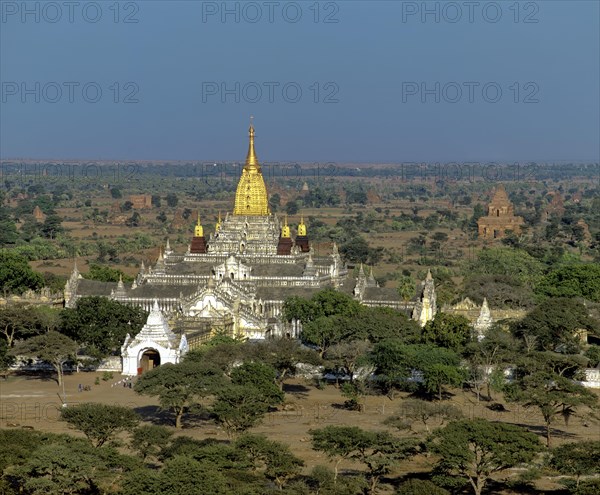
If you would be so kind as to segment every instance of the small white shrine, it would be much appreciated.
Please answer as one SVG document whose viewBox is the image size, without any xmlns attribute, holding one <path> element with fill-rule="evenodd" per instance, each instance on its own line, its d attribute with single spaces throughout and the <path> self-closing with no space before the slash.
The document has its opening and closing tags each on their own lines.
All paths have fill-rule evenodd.
<svg viewBox="0 0 600 495">
<path fill-rule="evenodd" d="M 180 339 L 172 332 L 166 319 L 160 310 L 156 299 L 148 317 L 147 322 L 139 333 L 133 339 L 128 333 L 121 349 L 123 375 L 137 375 L 150 370 L 161 364 L 169 363 L 178 364 L 181 358 L 188 350 L 187 338 L 183 334 Z"/>
</svg>

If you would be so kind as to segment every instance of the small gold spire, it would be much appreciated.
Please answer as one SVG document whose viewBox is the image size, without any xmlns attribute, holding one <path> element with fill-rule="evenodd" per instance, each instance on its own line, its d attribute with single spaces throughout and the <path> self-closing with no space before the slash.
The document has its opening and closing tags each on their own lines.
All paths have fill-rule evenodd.
<svg viewBox="0 0 600 495">
<path fill-rule="evenodd" d="M 216 222 L 215 229 L 215 231 L 218 232 L 220 231 L 222 222 L 221 215 L 221 213 L 219 209 L 217 224 Z"/>
<path fill-rule="evenodd" d="M 200 219 L 200 215 L 198 211 L 197 224 L 194 230 L 194 236 L 197 237 L 204 237 L 203 230 Z"/>
<path fill-rule="evenodd" d="M 291 233 L 290 228 L 288 225 L 287 219 L 287 215 L 285 215 L 284 220 L 284 224 L 281 231 L 281 237 L 284 238 L 289 238 L 291 237 Z"/>
<path fill-rule="evenodd" d="M 307 228 L 305 224 L 303 218 L 303 214 L 301 217 L 300 223 L 298 226 L 298 236 L 303 236 L 301 237 L 307 236 Z"/>
</svg>

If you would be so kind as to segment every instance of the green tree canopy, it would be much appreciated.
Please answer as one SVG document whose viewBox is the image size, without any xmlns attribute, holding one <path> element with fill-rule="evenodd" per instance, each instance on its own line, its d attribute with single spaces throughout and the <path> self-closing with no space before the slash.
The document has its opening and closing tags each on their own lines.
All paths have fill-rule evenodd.
<svg viewBox="0 0 600 495">
<path fill-rule="evenodd" d="M 147 312 L 140 308 L 122 304 L 104 297 L 95 296 L 79 298 L 75 308 L 66 308 L 62 313 L 62 332 L 81 343 L 87 347 L 86 351 L 92 355 L 105 356 L 118 351 L 123 344 L 127 334 L 134 336 L 140 331 L 146 321 Z"/>
<path fill-rule="evenodd" d="M 424 343 L 430 343 L 440 347 L 451 349 L 460 354 L 471 340 L 472 331 L 470 322 L 463 316 L 438 312 L 433 320 L 426 323 L 422 333 L 422 339 Z"/>
<path fill-rule="evenodd" d="M 466 478 L 471 485 L 475 495 L 480 495 L 489 479 L 493 474 L 531 461 L 542 448 L 538 438 L 533 434 L 520 427 L 511 424 L 491 422 L 483 419 L 453 421 L 444 428 L 436 430 L 428 445 L 428 449 L 439 456 L 438 469 L 451 475 L 456 475 Z"/>
<path fill-rule="evenodd" d="M 175 428 L 181 428 L 183 414 L 190 406 L 196 403 L 200 398 L 212 395 L 221 388 L 223 381 L 223 370 L 209 364 L 200 363 L 192 360 L 175 364 L 167 363 L 143 374 L 135 383 L 134 390 L 141 395 L 158 396 L 161 408 L 172 411 L 175 415 Z"/>
<path fill-rule="evenodd" d="M 127 407 L 97 403 L 83 403 L 75 405 L 69 406 L 61 410 L 61 420 L 65 421 L 75 428 L 83 432 L 90 441 L 94 447 L 100 447 L 113 438 L 118 432 L 126 430 L 132 430 L 138 423 L 140 419 L 138 415 L 131 409 Z"/>
<path fill-rule="evenodd" d="M 600 322 L 590 317 L 587 308 L 579 301 L 569 298 L 552 298 L 541 303 L 522 320 L 513 324 L 511 328 L 515 336 L 524 339 L 535 339 L 534 349 L 567 352 L 579 351 L 580 339 L 576 334 L 578 330 L 587 330 L 598 331 L 600 327 Z"/>
<path fill-rule="evenodd" d="M 59 386 L 62 386 L 63 374 L 63 367 L 66 362 L 70 360 L 74 360 L 79 347 L 78 343 L 66 336 L 55 331 L 50 331 L 44 334 L 39 335 L 18 343 L 11 351 L 12 356 L 25 356 L 39 359 L 52 365 L 57 374 L 57 381 Z"/>
<path fill-rule="evenodd" d="M 29 289 L 36 290 L 42 288 L 44 281 L 42 275 L 36 272 L 30 267 L 26 258 L 10 251 L 0 251 L 0 288 L 4 293 L 13 294 L 21 294 Z"/>
<path fill-rule="evenodd" d="M 556 268 L 544 276 L 536 288 L 536 293 L 549 297 L 581 297 L 596 302 L 600 302 L 600 264 L 596 263 L 581 263 L 573 265 L 567 265 Z"/>
</svg>

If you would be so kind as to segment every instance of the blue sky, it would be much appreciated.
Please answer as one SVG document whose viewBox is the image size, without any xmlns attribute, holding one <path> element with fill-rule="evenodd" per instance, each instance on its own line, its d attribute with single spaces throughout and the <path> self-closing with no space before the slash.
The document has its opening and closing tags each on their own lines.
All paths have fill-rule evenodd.
<svg viewBox="0 0 600 495">
<path fill-rule="evenodd" d="M 408 161 L 520 161 L 600 160 L 600 1 L 479 2 L 470 13 L 466 2 L 339 1 L 335 2 L 251 2 L 149 1 L 127 2 L 81 2 L 70 12 L 63 2 L 1 2 L 0 37 L 0 157 L 180 160 L 241 160 L 245 155 L 249 116 L 254 114 L 259 158 L 263 161 L 403 162 Z M 32 13 L 21 11 L 24 4 Z"/>
</svg>

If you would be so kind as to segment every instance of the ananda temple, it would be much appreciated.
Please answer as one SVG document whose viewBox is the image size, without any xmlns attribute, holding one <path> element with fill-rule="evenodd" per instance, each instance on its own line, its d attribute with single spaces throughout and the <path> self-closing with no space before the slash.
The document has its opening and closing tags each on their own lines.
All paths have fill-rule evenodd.
<svg viewBox="0 0 600 495">
<path fill-rule="evenodd" d="M 166 346 L 175 350 L 185 336 L 185 346 L 192 348 L 206 340 L 216 332 L 252 339 L 263 339 L 272 336 L 298 337 L 300 330 L 300 323 L 283 321 L 282 314 L 283 301 L 292 296 L 309 297 L 323 288 L 333 288 L 347 293 L 365 305 L 391 307 L 403 311 L 423 325 L 434 317 L 437 310 L 434 284 L 430 274 L 420 285 L 412 301 L 402 301 L 395 289 L 379 287 L 370 271 L 361 266 L 355 275 L 351 275 L 334 244 L 327 254 L 315 255 L 310 239 L 309 227 L 301 216 L 297 225 L 289 225 L 287 218 L 280 218 L 270 211 L 267 190 L 255 149 L 255 131 L 251 124 L 249 131 L 249 145 L 246 160 L 237 188 L 232 212 L 219 219 L 213 232 L 205 232 L 199 215 L 187 252 L 181 253 L 172 251 L 168 242 L 153 266 L 142 266 L 133 283 L 108 283 L 83 279 L 75 266 L 65 288 L 65 306 L 74 307 L 78 298 L 88 296 L 104 296 L 123 303 L 140 306 L 151 312 L 153 320 L 160 321 L 155 326 L 164 329 Z M 164 326 L 157 312 L 162 314 L 169 327 Z"/>
</svg>

